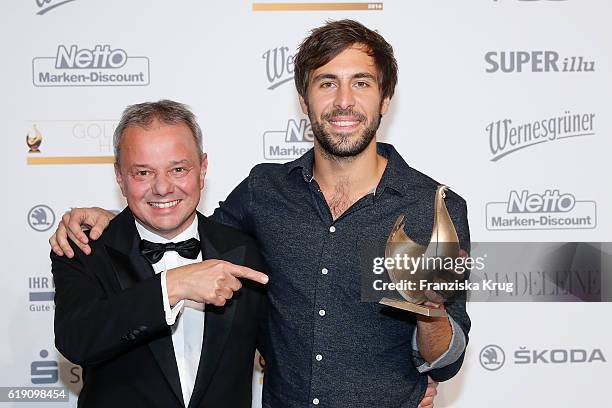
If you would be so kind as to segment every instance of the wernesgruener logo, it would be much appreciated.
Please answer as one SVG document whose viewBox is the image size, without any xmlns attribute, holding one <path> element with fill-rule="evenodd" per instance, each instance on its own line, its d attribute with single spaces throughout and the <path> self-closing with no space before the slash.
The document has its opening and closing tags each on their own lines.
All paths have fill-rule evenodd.
<svg viewBox="0 0 612 408">
<path fill-rule="evenodd" d="M 545 118 L 516 124 L 512 119 L 506 118 L 490 122 L 485 128 L 489 141 L 491 156 L 490 161 L 497 161 L 520 150 L 545 143 L 560 141 L 575 138 L 595 135 L 594 124 L 595 113 L 585 113 L 575 114 L 566 110 L 563 115 Z"/>
<path fill-rule="evenodd" d="M 145 86 L 149 84 L 149 58 L 142 56 L 129 56 L 126 50 L 119 48 L 113 48 L 109 45 L 96 45 L 90 49 L 73 45 L 67 45 L 59 44 L 54 57 L 36 57 L 32 59 L 33 79 L 33 85 L 39 87 L 103 86 Z"/>
<path fill-rule="evenodd" d="M 282 46 L 270 49 L 263 53 L 262 58 L 265 62 L 266 73 L 266 77 L 269 84 L 267 90 L 273 90 L 279 86 L 294 79 L 294 55 L 289 52 L 289 48 L 285 46 Z"/>
<path fill-rule="evenodd" d="M 76 0 L 35 0 L 36 6 L 37 4 L 38 10 L 37 15 L 43 15 L 52 10 L 71 2 Z"/>
</svg>

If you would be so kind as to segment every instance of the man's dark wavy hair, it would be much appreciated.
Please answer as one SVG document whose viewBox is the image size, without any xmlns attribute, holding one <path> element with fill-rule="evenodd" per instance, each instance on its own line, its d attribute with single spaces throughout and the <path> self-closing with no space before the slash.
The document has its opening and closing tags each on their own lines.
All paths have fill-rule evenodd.
<svg viewBox="0 0 612 408">
<path fill-rule="evenodd" d="M 391 45 L 377 32 L 369 29 L 357 21 L 346 19 L 335 21 L 329 21 L 324 25 L 313 30 L 309 36 L 300 44 L 298 52 L 294 59 L 295 69 L 294 81 L 299 94 L 306 102 L 309 78 L 313 71 L 326 64 L 350 46 L 357 44 L 363 45 L 368 54 L 374 59 L 378 72 L 378 79 L 383 99 L 392 97 L 397 83 L 397 64 Z"/>
</svg>

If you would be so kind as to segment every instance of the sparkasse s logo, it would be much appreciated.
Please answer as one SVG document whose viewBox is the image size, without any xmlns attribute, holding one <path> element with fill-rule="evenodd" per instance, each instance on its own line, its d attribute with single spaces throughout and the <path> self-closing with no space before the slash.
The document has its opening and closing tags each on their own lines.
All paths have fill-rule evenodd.
<svg viewBox="0 0 612 408">
<path fill-rule="evenodd" d="M 486 203 L 486 230 L 543 230 L 566 229 L 592 229 L 596 227 L 597 221 L 597 208 L 595 201 L 579 200 L 571 193 L 561 193 L 556 189 L 546 190 L 542 193 L 534 192 L 525 189 L 521 190 L 510 190 L 507 202 L 492 202 Z"/>
<path fill-rule="evenodd" d="M 59 366 L 57 361 L 53 360 L 47 360 L 49 353 L 46 349 L 42 349 L 39 354 L 42 360 L 32 361 L 30 367 L 31 380 L 32 384 L 54 384 L 58 382 L 59 378 Z"/>
<path fill-rule="evenodd" d="M 73 44 L 69 45 L 61 44 L 57 46 L 55 57 L 36 57 L 32 59 L 33 85 L 39 87 L 103 86 L 145 86 L 149 84 L 149 58 L 142 56 L 129 56 L 125 50 L 120 48 L 112 48 L 107 44 L 103 45 L 99 44 L 94 46 L 90 49 Z"/>
</svg>

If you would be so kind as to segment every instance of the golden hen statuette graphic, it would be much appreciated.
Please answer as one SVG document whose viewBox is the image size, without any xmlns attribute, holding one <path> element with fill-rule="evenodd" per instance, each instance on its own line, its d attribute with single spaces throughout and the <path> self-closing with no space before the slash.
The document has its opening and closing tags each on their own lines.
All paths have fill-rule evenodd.
<svg viewBox="0 0 612 408">
<path fill-rule="evenodd" d="M 34 123 L 33 128 L 35 132 L 34 136 L 30 136 L 29 132 L 26 136 L 26 143 L 29 149 L 29 153 L 40 153 L 40 149 L 39 149 L 42 142 L 42 135 L 38 128 L 36 124 L 35 125 Z"/>
</svg>

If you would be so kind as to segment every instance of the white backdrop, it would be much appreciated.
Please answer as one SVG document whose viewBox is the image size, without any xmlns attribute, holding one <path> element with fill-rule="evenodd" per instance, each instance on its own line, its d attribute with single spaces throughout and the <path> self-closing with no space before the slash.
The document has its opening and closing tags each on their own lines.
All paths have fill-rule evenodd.
<svg viewBox="0 0 612 408">
<path fill-rule="evenodd" d="M 292 78 L 292 57 L 299 42 L 313 29 L 328 19 L 353 18 L 380 31 L 394 47 L 400 68 L 398 85 L 390 113 L 385 118 L 378 138 L 393 143 L 410 165 L 451 186 L 467 200 L 473 241 L 610 241 L 612 192 L 610 185 L 611 118 L 612 3 L 604 0 L 517 0 L 443 1 L 387 0 L 377 3 L 319 4 L 319 10 L 298 10 L 303 3 L 291 2 L 285 11 L 257 11 L 257 4 L 249 1 L 177 1 L 11 0 L 0 6 L 2 147 L 5 227 L 2 236 L 3 260 L 1 308 L 6 326 L 0 333 L 0 386 L 67 386 L 76 393 L 80 386 L 80 369 L 60 357 L 53 344 L 53 301 L 47 239 L 62 213 L 72 206 L 98 206 L 120 210 L 125 204 L 115 184 L 109 158 L 112 154 L 112 132 L 123 108 L 130 103 L 168 98 L 188 103 L 197 114 L 204 131 L 210 166 L 200 209 L 208 215 L 257 162 L 293 159 L 295 153 L 312 145 L 308 123 L 300 111 Z M 464 367 L 456 378 L 440 386 L 436 407 L 543 407 L 604 406 L 610 369 L 612 331 L 606 321 L 612 309 L 610 303 L 502 303 L 469 305 L 473 326 Z M 506 211 L 511 192 L 543 195 L 548 190 L 571 195 L 575 205 L 565 212 L 520 213 L 522 220 L 548 215 L 584 220 L 578 225 L 515 227 L 494 221 L 514 217 Z M 492 347 L 506 358 L 492 369 L 479 357 Z M 37 129 L 42 139 L 38 152 L 29 152 L 25 135 L 35 136 Z M 260 373 L 254 377 L 256 407 L 259 403 Z M 111 58 L 87 60 L 88 50 Z M 576 123 L 556 119 L 579 114 Z M 571 360 L 572 353 L 588 357 Z M 77 406 L 75 397 L 65 406 Z"/>
</svg>

